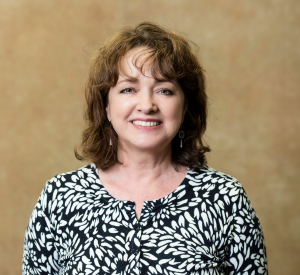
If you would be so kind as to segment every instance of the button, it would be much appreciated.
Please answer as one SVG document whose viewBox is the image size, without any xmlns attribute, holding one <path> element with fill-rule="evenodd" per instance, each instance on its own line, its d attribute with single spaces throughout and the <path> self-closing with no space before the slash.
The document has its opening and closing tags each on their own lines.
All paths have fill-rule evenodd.
<svg viewBox="0 0 300 275">
<path fill-rule="evenodd" d="M 137 249 L 134 254 L 135 255 L 137 255 L 139 252 Z"/>
</svg>

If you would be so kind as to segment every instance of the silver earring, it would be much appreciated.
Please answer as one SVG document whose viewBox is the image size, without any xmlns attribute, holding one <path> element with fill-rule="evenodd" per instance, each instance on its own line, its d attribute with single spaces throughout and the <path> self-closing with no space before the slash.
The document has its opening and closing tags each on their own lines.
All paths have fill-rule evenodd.
<svg viewBox="0 0 300 275">
<path fill-rule="evenodd" d="M 182 145 L 182 139 L 184 138 L 185 134 L 183 130 L 182 130 L 180 126 L 179 136 L 180 140 L 180 148 L 184 147 Z"/>
<path fill-rule="evenodd" d="M 111 121 L 109 121 L 110 125 L 110 129 L 112 130 L 112 126 Z M 112 146 L 112 141 L 110 136 L 110 146 Z M 112 132 L 112 131 L 111 130 L 111 132 Z"/>
</svg>

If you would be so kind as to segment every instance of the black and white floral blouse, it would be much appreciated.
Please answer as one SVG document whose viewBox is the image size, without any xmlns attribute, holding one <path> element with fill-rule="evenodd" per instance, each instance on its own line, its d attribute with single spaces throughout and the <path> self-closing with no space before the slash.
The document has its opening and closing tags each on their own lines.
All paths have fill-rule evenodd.
<svg viewBox="0 0 300 275">
<path fill-rule="evenodd" d="M 166 275 L 195 274 L 267 274 L 267 259 L 263 233 L 259 221 L 247 196 L 241 185 L 236 179 L 205 166 L 197 171 L 189 169 L 185 178 L 178 188 L 166 197 L 152 201 L 145 201 L 139 221 L 135 214 L 134 201 L 119 201 L 108 194 L 98 177 L 95 165 L 91 164 L 75 171 L 57 175 L 47 182 L 32 213 L 25 237 L 23 261 L 23 275 L 44 274 L 70 275 L 135 274 L 162 274 Z"/>
</svg>

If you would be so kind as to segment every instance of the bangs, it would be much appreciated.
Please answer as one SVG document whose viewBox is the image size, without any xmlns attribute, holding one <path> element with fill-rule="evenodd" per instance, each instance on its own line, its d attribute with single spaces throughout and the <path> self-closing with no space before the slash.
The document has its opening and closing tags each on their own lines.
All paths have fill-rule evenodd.
<svg viewBox="0 0 300 275">
<path fill-rule="evenodd" d="M 159 49 L 159 50 L 147 47 L 138 53 L 133 56 L 131 60 L 133 66 L 141 72 L 146 77 L 146 72 L 150 72 L 151 76 L 157 81 L 160 82 L 176 80 L 183 76 L 182 74 L 178 74 L 176 69 L 174 67 L 174 58 L 169 52 L 167 48 L 163 49 Z M 126 72 L 121 64 L 122 58 L 126 57 L 126 55 L 129 51 L 139 47 L 139 46 L 129 49 L 124 56 L 119 59 L 117 68 L 117 72 L 118 76 L 121 75 L 130 79 L 133 75 L 130 75 Z"/>
</svg>

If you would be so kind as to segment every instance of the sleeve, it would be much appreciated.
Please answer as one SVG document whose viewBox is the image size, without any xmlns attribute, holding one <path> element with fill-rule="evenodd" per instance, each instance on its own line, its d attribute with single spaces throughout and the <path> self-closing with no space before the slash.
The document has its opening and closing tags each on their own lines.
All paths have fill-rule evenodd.
<svg viewBox="0 0 300 275">
<path fill-rule="evenodd" d="M 48 183 L 47 183 L 39 198 L 30 218 L 28 226 L 25 235 L 23 255 L 22 275 L 30 275 L 35 274 L 44 275 L 49 274 L 54 275 L 58 274 L 59 270 L 58 259 L 58 254 L 55 243 L 54 226 L 51 222 L 50 216 L 47 212 L 47 208 L 49 205 L 47 198 L 47 193 Z"/>
<path fill-rule="evenodd" d="M 266 249 L 263 232 L 260 223 L 256 214 L 244 190 L 240 184 L 238 195 L 232 198 L 233 203 L 232 208 L 232 219 L 228 239 L 227 264 L 228 270 L 230 275 L 241 274 L 249 275 L 260 274 L 267 275 L 268 273 Z"/>
</svg>

